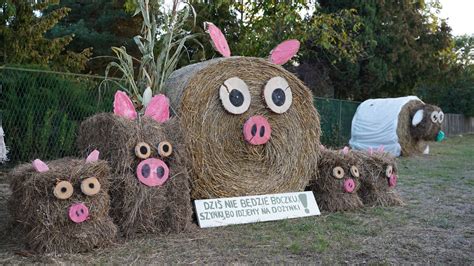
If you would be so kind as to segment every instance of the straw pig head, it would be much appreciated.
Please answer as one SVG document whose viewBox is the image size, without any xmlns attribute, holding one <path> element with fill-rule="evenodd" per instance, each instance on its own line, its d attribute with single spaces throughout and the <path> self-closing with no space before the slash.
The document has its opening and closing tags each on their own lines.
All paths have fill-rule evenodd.
<svg viewBox="0 0 474 266">
<path fill-rule="evenodd" d="M 414 138 L 419 140 L 434 141 L 441 141 L 444 137 L 444 133 L 441 129 L 441 126 L 444 119 L 444 114 L 440 108 L 436 106 L 428 104 L 425 104 L 411 111 L 410 117 L 411 121 L 410 133 Z"/>
<path fill-rule="evenodd" d="M 34 170 L 31 174 L 35 176 L 36 182 L 44 183 L 48 182 L 50 186 L 44 185 L 45 190 L 36 190 L 37 193 L 42 193 L 41 198 L 56 203 L 49 205 L 51 211 L 63 215 L 55 215 L 49 216 L 61 220 L 65 220 L 67 216 L 71 222 L 79 224 L 85 222 L 94 217 L 93 210 L 98 207 L 91 205 L 88 199 L 96 197 L 104 197 L 107 193 L 102 184 L 107 182 L 108 172 L 108 167 L 102 168 L 93 165 L 98 159 L 99 152 L 95 149 L 87 158 L 85 163 L 69 162 L 65 159 L 63 163 L 55 163 L 54 168 L 50 169 L 47 164 L 38 159 L 34 160 L 32 164 Z M 29 180 L 24 181 L 29 183 Z M 54 221 L 48 221 L 54 223 Z"/>
</svg>

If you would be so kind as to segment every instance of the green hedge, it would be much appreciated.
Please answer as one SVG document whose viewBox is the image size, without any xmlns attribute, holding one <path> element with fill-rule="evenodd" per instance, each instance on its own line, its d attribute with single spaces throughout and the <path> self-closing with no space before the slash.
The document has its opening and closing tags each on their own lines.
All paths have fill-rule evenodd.
<svg viewBox="0 0 474 266">
<path fill-rule="evenodd" d="M 107 92 L 107 95 L 101 95 L 104 100 L 99 102 L 99 94 L 98 85 L 101 80 L 61 74 L 4 69 L 0 71 L 0 80 L 2 88 L 0 103 L 2 114 L 2 124 L 6 136 L 5 140 L 10 150 L 9 157 L 12 162 L 27 161 L 37 157 L 48 159 L 63 157 L 77 154 L 75 146 L 76 131 L 81 121 L 94 113 L 111 109 L 112 101 L 111 92 Z"/>
</svg>

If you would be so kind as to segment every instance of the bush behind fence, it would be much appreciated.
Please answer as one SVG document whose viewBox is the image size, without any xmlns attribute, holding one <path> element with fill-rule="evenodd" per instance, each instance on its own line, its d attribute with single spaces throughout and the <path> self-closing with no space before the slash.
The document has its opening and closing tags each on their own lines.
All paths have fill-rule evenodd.
<svg viewBox="0 0 474 266">
<path fill-rule="evenodd" d="M 53 159 L 68 156 L 77 156 L 78 152 L 75 143 L 78 127 L 83 120 L 96 113 L 112 110 L 113 96 L 117 88 L 111 88 L 99 90 L 99 84 L 103 81 L 103 77 L 99 77 L 35 70 L 31 70 L 3 67 L 0 71 L 0 100 L 1 124 L 5 132 L 5 141 L 10 151 L 9 155 L 10 161 L 1 167 L 11 167 L 20 162 L 30 161 L 36 158 L 47 159 Z M 332 99 L 315 98 L 314 102 L 321 116 L 322 138 L 322 143 L 327 146 L 334 147 L 346 144 L 350 137 L 351 123 L 352 117 L 359 103 Z"/>
</svg>

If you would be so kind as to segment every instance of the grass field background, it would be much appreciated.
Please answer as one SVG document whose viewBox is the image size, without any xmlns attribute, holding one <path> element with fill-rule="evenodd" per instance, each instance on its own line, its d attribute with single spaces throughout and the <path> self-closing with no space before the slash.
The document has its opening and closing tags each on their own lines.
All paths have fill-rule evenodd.
<svg viewBox="0 0 474 266">
<path fill-rule="evenodd" d="M 126 241 L 120 240 L 112 247 L 83 254 L 55 255 L 34 255 L 24 251 L 21 245 L 15 242 L 15 237 L 8 233 L 8 218 L 5 203 L 9 193 L 4 176 L 0 180 L 0 225 L 5 235 L 11 235 L 0 239 L 0 263 L 29 263 L 33 262 L 56 263 L 94 263 L 141 264 L 170 262 L 175 263 L 295 263 L 299 262 L 308 263 L 435 263 L 474 264 L 474 134 L 462 137 L 452 137 L 441 143 L 431 144 L 431 155 L 399 159 L 399 181 L 397 187 L 405 202 L 405 206 L 366 208 L 351 212 L 335 213 L 323 213 L 322 216 L 246 225 L 239 225 L 209 229 L 200 229 L 196 226 L 191 232 L 176 235 L 162 236 L 148 236 Z"/>
</svg>

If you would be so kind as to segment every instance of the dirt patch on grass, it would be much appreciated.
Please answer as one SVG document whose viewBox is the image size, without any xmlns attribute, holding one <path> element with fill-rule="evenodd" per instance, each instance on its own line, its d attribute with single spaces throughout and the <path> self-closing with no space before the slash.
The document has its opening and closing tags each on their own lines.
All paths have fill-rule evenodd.
<svg viewBox="0 0 474 266">
<path fill-rule="evenodd" d="M 474 135 L 452 138 L 442 143 L 431 145 L 432 155 L 399 159 L 400 174 L 398 188 L 407 206 L 365 208 L 358 211 L 327 214 L 317 217 L 208 229 L 200 229 L 196 226 L 190 233 L 157 237 L 153 236 L 146 236 L 125 242 L 121 240 L 112 247 L 84 254 L 50 255 L 36 256 L 23 251 L 22 246 L 14 241 L 14 237 L 1 237 L 0 242 L 0 263 L 95 263 L 139 264 L 168 262 L 177 263 L 298 263 L 435 263 L 468 264 L 474 263 L 474 204 Z M 0 174 L 0 226 L 4 232 L 9 232 L 5 202 L 9 192 L 4 179 Z"/>
</svg>

